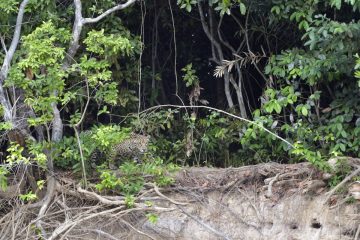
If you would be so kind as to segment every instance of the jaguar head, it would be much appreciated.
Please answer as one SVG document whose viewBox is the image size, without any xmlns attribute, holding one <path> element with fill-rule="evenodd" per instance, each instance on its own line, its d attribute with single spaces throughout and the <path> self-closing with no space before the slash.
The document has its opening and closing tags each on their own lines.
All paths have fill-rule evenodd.
<svg viewBox="0 0 360 240">
<path fill-rule="evenodd" d="M 148 135 L 132 134 L 131 138 L 133 138 L 134 139 L 136 143 L 136 147 L 140 153 L 144 153 L 147 152 L 148 146 L 148 144 L 150 140 L 150 136 Z"/>
</svg>

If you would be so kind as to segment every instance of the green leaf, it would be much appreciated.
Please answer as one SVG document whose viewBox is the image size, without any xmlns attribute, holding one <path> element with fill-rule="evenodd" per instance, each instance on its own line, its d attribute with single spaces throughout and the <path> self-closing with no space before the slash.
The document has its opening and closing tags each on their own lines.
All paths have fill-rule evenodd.
<svg viewBox="0 0 360 240">
<path fill-rule="evenodd" d="M 281 111 L 281 107 L 279 103 L 277 102 L 274 103 L 274 108 L 277 114 L 278 112 L 278 115 Z"/>
<path fill-rule="evenodd" d="M 339 146 L 342 151 L 345 152 L 346 148 L 347 147 L 343 144 L 340 144 Z"/>
<path fill-rule="evenodd" d="M 341 135 L 343 138 L 347 138 L 347 133 L 345 131 L 341 131 Z"/>
<path fill-rule="evenodd" d="M 158 217 L 159 219 L 158 215 L 152 214 L 154 213 L 150 213 L 145 216 L 147 217 L 149 222 L 153 224 L 156 224 L 158 221 Z"/>
<path fill-rule="evenodd" d="M 339 10 L 341 9 L 341 6 L 342 0 L 332 0 L 332 1 L 331 5 L 334 6 Z"/>
<path fill-rule="evenodd" d="M 301 112 L 303 116 L 307 116 L 308 114 L 308 109 L 304 106 L 303 108 L 302 106 Z"/>
<path fill-rule="evenodd" d="M 245 7 L 244 3 L 241 2 L 240 5 L 240 11 L 242 15 L 245 15 L 246 13 L 246 5 Z"/>
<path fill-rule="evenodd" d="M 279 6 L 275 6 L 273 7 L 272 7 L 271 11 L 272 13 L 276 13 L 278 16 L 280 13 L 280 7 Z"/>
</svg>

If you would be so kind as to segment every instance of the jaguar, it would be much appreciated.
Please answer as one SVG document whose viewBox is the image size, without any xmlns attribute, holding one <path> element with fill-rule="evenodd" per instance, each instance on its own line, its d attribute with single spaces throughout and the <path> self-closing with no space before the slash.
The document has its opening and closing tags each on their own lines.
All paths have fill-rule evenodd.
<svg viewBox="0 0 360 240">
<path fill-rule="evenodd" d="M 107 153 L 105 153 L 96 148 L 90 156 L 91 163 L 95 165 L 102 159 L 108 160 L 110 169 L 116 169 L 121 163 L 125 161 L 132 160 L 137 162 L 141 162 L 143 155 L 147 152 L 148 148 L 148 144 L 150 140 L 150 136 L 141 134 L 131 133 L 129 137 L 123 141 L 119 143 L 112 145 Z"/>
</svg>

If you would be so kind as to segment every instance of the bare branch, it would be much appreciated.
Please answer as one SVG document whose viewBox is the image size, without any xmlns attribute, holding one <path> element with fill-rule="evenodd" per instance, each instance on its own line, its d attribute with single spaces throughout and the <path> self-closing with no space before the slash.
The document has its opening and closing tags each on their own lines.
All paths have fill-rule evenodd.
<svg viewBox="0 0 360 240">
<path fill-rule="evenodd" d="M 84 24 L 91 23 L 95 23 L 103 19 L 103 18 L 116 11 L 124 9 L 128 7 L 137 1 L 138 0 L 128 0 L 127 2 L 123 4 L 119 4 L 115 6 L 114 7 L 109 9 L 97 17 L 93 18 L 84 18 L 83 21 Z M 78 1 L 80 0 L 76 0 Z"/>
<path fill-rule="evenodd" d="M 11 44 L 8 50 L 6 50 L 6 54 L 0 72 L 0 102 L 3 107 L 4 111 L 4 120 L 7 121 L 12 122 L 13 118 L 11 109 L 11 104 L 8 98 L 5 94 L 2 83 L 7 77 L 10 67 L 11 62 L 15 51 L 19 42 L 23 17 L 25 10 L 26 5 L 27 5 L 29 0 L 25 0 L 21 3 L 17 17 L 15 29 Z M 6 49 L 5 45 L 2 40 L 2 42 L 3 48 Z"/>
<path fill-rule="evenodd" d="M 86 112 L 90 102 L 90 92 L 88 80 L 89 79 L 85 78 L 86 89 L 87 95 L 87 100 L 81 117 L 79 121 L 73 126 L 77 127 L 81 126 L 80 125 L 83 121 L 85 117 Z"/>
<path fill-rule="evenodd" d="M 218 24 L 217 31 L 218 36 L 221 43 L 229 49 L 230 51 L 235 52 L 236 52 L 234 48 L 232 47 L 230 43 L 223 39 L 221 32 L 221 27 L 223 20 L 223 16 L 221 16 Z"/>
<path fill-rule="evenodd" d="M 3 108 L 4 114 L 4 120 L 12 122 L 13 118 L 11 109 L 12 109 L 11 105 L 7 97 L 6 97 L 4 89 L 2 83 L 0 83 L 0 102 Z M 1 79 L 3 74 L 0 71 L 0 79 Z"/>
<path fill-rule="evenodd" d="M 77 126 L 74 126 L 73 128 L 75 132 L 75 134 L 77 141 L 80 154 L 80 157 L 82 169 L 83 178 L 85 187 L 87 187 L 87 181 L 85 165 L 85 160 L 83 154 L 82 146 L 81 141 L 79 134 L 79 132 L 77 128 Z M 85 111 L 84 112 L 85 114 Z"/>
<path fill-rule="evenodd" d="M 26 5 L 28 4 L 29 0 L 23 0 L 23 2 L 21 3 L 17 17 L 15 29 L 11 44 L 8 50 L 1 68 L 0 75 L 0 83 L 1 83 L 6 79 L 14 53 L 16 49 L 19 42 L 21 31 L 22 23 Z"/>
<path fill-rule="evenodd" d="M 168 197 L 161 193 L 157 185 L 155 184 L 151 184 L 154 188 L 155 192 L 161 197 L 176 205 L 182 205 L 184 206 L 189 204 L 187 203 L 185 203 L 179 202 Z"/>
<path fill-rule="evenodd" d="M 75 10 L 75 18 L 72 33 L 72 39 L 69 46 L 66 57 L 62 66 L 62 69 L 65 70 L 70 66 L 70 64 L 74 57 L 79 47 L 79 42 L 80 36 L 84 22 L 83 24 L 82 9 L 82 5 L 80 0 L 74 0 Z"/>
<path fill-rule="evenodd" d="M 212 34 L 211 35 L 210 29 L 207 23 L 206 22 L 205 17 L 203 11 L 202 5 L 199 1 L 198 6 L 198 8 L 202 25 L 204 31 L 206 35 L 210 41 L 216 48 L 218 50 L 219 58 L 220 62 L 219 60 L 220 63 L 224 58 L 221 48 L 220 44 L 218 43 Z"/>
<path fill-rule="evenodd" d="M 295 149 L 295 146 L 291 143 L 285 139 L 275 133 L 274 133 L 265 127 L 258 123 L 254 121 L 252 121 L 246 118 L 227 112 L 223 110 L 212 107 L 198 105 L 200 106 L 184 106 L 180 105 L 164 104 L 165 105 L 160 105 L 154 106 L 144 110 L 139 114 L 142 114 L 150 111 L 154 111 L 158 109 L 165 108 L 179 108 L 177 109 L 192 108 L 205 109 L 221 113 L 235 119 L 237 119 L 256 126 L 257 127 L 263 130 L 271 135 L 287 144 L 290 148 Z"/>
<path fill-rule="evenodd" d="M 210 21 L 209 19 L 210 26 L 207 24 L 203 10 L 203 6 L 199 0 L 198 7 L 199 13 L 203 29 L 206 35 L 210 41 L 212 45 L 212 51 L 213 57 L 215 61 L 219 66 L 224 59 L 224 55 L 221 46 L 218 41 L 214 38 L 214 34 L 212 30 L 213 29 L 213 25 L 211 12 L 209 12 Z M 233 108 L 234 104 L 231 96 L 229 80 L 229 75 L 226 71 L 224 74 L 224 83 L 225 93 L 229 108 Z M 217 57 L 216 54 L 214 53 L 216 48 L 217 53 Z"/>
<path fill-rule="evenodd" d="M 1 44 L 3 49 L 5 53 L 6 56 L 8 53 L 8 51 L 4 41 L 4 38 L 2 37 L 0 37 Z"/>
</svg>

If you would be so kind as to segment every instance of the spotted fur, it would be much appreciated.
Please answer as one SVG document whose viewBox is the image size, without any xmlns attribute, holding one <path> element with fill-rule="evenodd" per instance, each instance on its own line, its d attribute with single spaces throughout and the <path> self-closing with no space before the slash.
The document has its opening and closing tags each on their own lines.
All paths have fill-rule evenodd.
<svg viewBox="0 0 360 240">
<path fill-rule="evenodd" d="M 119 143 L 112 146 L 109 151 L 108 154 L 104 154 L 104 153 L 97 149 L 94 150 L 90 157 L 91 162 L 94 163 L 99 162 L 99 159 L 107 158 L 109 162 L 109 167 L 113 169 L 117 166 L 121 165 L 122 162 L 129 160 L 133 160 L 139 163 L 142 159 L 142 156 L 147 152 L 150 136 L 132 133 L 129 138 Z M 98 164 L 93 164 L 96 165 Z"/>
</svg>

